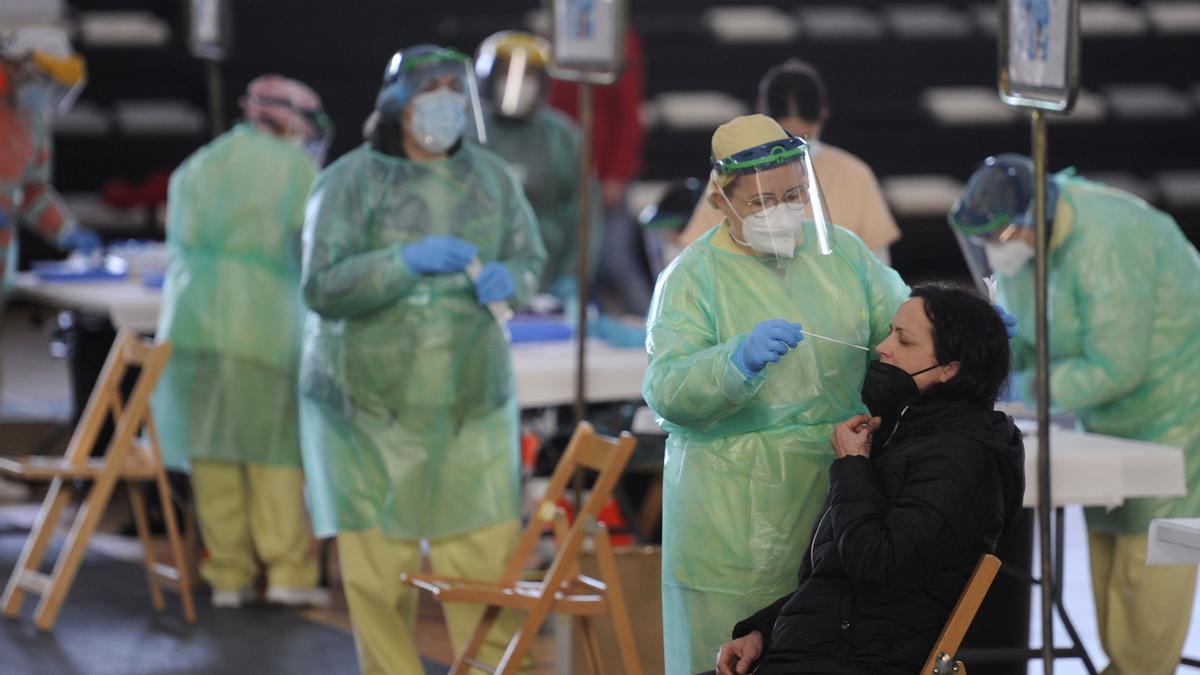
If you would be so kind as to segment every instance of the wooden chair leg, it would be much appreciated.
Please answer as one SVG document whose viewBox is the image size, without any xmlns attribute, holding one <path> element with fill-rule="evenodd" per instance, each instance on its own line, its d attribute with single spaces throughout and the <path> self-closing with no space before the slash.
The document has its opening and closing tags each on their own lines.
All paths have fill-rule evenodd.
<svg viewBox="0 0 1200 675">
<path fill-rule="evenodd" d="M 160 467 L 155 480 L 164 517 L 168 539 L 178 579 L 178 588 L 185 618 L 188 623 L 195 623 L 196 615 L 191 586 L 190 558 L 185 554 L 184 547 L 171 496 L 170 487 L 164 470 Z"/>
<path fill-rule="evenodd" d="M 448 675 L 468 675 L 470 668 L 469 661 L 476 660 L 485 642 L 487 637 L 499 614 L 500 608 L 493 606 L 487 606 L 481 615 L 469 639 L 465 645 L 461 653 L 457 655 Z"/>
<path fill-rule="evenodd" d="M 536 637 L 549 612 L 536 607 L 528 612 L 523 623 L 514 635 L 496 668 L 495 675 L 514 675 L 519 668 L 522 660 L 532 647 Z"/>
<path fill-rule="evenodd" d="M 81 564 L 88 545 L 111 498 L 116 482 L 115 468 L 107 474 L 102 476 L 93 484 L 75 517 L 52 573 L 47 591 L 42 597 L 34 614 L 34 624 L 45 632 L 52 629 Z"/>
<path fill-rule="evenodd" d="M 46 551 L 61 517 L 63 509 L 71 499 L 72 491 L 61 478 L 56 478 L 52 482 L 36 518 L 32 531 L 26 541 L 6 587 L 2 600 L 3 613 L 9 617 L 17 617 L 22 607 L 26 592 L 20 585 L 20 575 L 26 571 L 35 572 L 39 570 Z"/>
<path fill-rule="evenodd" d="M 606 598 L 609 604 L 611 619 L 626 675 L 641 675 L 642 668 L 618 571 L 610 539 L 606 529 L 601 524 L 594 538 L 597 560 L 602 575 L 601 579 L 607 586 Z"/>
<path fill-rule="evenodd" d="M 590 618 L 586 616 L 576 616 L 576 621 L 579 628 L 579 632 L 583 637 L 583 644 L 588 670 L 591 675 L 604 675 L 600 645 Z"/>
<path fill-rule="evenodd" d="M 130 481 L 126 481 L 125 485 L 129 498 L 137 532 L 142 548 L 144 565 L 146 569 L 147 579 L 153 607 L 156 611 L 161 612 L 165 610 L 165 603 L 158 576 L 156 572 L 155 561 L 144 495 L 142 491 L 143 485 Z"/>
</svg>

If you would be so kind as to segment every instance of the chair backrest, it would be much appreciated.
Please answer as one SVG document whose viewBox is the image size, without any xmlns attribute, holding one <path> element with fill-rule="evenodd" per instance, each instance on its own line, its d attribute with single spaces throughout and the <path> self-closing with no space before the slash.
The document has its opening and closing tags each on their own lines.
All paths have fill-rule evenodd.
<svg viewBox="0 0 1200 675">
<path fill-rule="evenodd" d="M 171 345 L 166 342 L 157 343 L 142 339 L 130 331 L 122 330 L 116 338 L 69 443 L 65 455 L 69 462 L 80 465 L 86 464 L 106 420 L 111 417 L 115 427 L 105 453 L 106 457 L 115 450 L 122 454 L 144 427 L 149 428 L 151 445 L 157 446 L 149 404 L 150 398 L 171 352 Z M 131 366 L 140 368 L 128 398 L 122 393 L 122 385 Z"/>
<path fill-rule="evenodd" d="M 553 525 L 558 511 L 557 503 L 579 470 L 590 470 L 598 472 L 588 497 L 580 507 L 570 528 L 561 541 L 547 578 L 562 564 L 572 565 L 587 533 L 585 529 L 598 515 L 609 499 L 618 480 L 633 452 L 636 442 L 635 437 L 626 430 L 617 438 L 599 435 L 588 422 L 580 422 L 571 438 L 566 451 L 553 472 L 545 494 L 531 518 L 505 571 L 503 581 L 511 583 L 519 579 L 524 568 L 546 528 Z"/>
<path fill-rule="evenodd" d="M 985 553 L 980 558 L 966 586 L 961 594 L 927 660 L 919 675 L 929 675 L 936 672 L 934 669 L 940 655 L 945 654 L 951 662 L 986 595 L 1001 565 L 1000 560 L 994 555 Z"/>
</svg>

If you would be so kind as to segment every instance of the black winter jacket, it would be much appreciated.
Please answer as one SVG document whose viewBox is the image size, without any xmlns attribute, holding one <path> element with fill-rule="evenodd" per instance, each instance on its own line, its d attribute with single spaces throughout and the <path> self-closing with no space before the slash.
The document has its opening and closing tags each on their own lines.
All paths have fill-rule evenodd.
<svg viewBox="0 0 1200 675">
<path fill-rule="evenodd" d="M 1024 489 L 1024 452 L 1021 434 L 1006 414 L 963 403 L 921 399 L 904 410 L 891 432 L 876 432 L 870 459 L 855 456 L 834 460 L 830 472 L 831 492 L 800 566 L 798 589 L 735 626 L 733 638 L 760 630 L 766 645 L 757 675 L 812 674 L 914 675 L 924 663 L 980 555 L 994 551 L 998 537 L 1020 514 Z"/>
</svg>

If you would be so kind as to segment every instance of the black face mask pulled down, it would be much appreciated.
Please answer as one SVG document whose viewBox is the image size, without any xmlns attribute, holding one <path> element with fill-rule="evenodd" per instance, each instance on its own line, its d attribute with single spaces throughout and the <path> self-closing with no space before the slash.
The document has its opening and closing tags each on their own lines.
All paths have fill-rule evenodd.
<svg viewBox="0 0 1200 675">
<path fill-rule="evenodd" d="M 879 417 L 883 420 L 882 429 L 889 429 L 893 427 L 903 407 L 913 402 L 921 395 L 915 380 L 916 376 L 934 369 L 943 364 L 936 364 L 915 373 L 909 373 L 901 368 L 877 360 L 869 364 L 862 390 L 862 399 L 871 415 Z"/>
</svg>

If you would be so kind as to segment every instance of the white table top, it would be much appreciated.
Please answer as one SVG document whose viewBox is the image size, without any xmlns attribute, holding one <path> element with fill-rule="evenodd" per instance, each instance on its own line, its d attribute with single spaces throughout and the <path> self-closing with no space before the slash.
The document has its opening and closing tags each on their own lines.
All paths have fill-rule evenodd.
<svg viewBox="0 0 1200 675">
<path fill-rule="evenodd" d="M 1183 452 L 1181 448 L 1052 427 L 1050 436 L 1052 499 L 1055 506 L 1076 505 L 1118 507 L 1129 497 L 1155 497 L 1178 496 L 1186 494 Z M 1025 434 L 1026 491 L 1023 505 L 1030 507 L 1035 506 L 1037 498 L 1037 461 L 1038 443 L 1036 431 L 1027 430 Z"/>
<path fill-rule="evenodd" d="M 1151 522 L 1149 534 L 1147 565 L 1167 565 L 1196 564 L 1200 563 L 1200 518 L 1178 518 L 1174 519 L 1156 519 Z"/>
<path fill-rule="evenodd" d="M 574 400 L 575 380 L 576 344 L 571 342 L 526 343 L 513 345 L 512 352 L 519 405 L 524 408 L 571 404 Z M 618 348 L 597 339 L 589 339 L 587 347 L 587 367 L 586 384 L 588 401 L 592 403 L 642 399 L 641 391 L 648 360 L 645 349 Z"/>
<path fill-rule="evenodd" d="M 142 334 L 155 333 L 161 301 L 161 291 L 143 286 L 140 281 L 132 278 L 112 281 L 65 282 L 46 282 L 31 273 L 22 273 L 17 276 L 15 290 L 16 296 L 38 303 L 61 309 L 85 310 L 108 314 L 116 329 L 126 328 Z"/>
<path fill-rule="evenodd" d="M 84 282 L 44 282 L 29 272 L 18 275 L 16 289 L 19 295 L 31 301 L 63 309 L 89 310 L 108 314 L 116 329 L 127 328 L 143 334 L 155 333 L 161 302 L 161 291 L 144 287 L 136 280 Z M 571 404 L 574 400 L 575 342 L 518 343 L 512 349 L 519 405 L 524 408 Z M 620 349 L 597 339 L 589 339 L 588 344 L 587 398 L 592 403 L 641 399 L 641 389 L 647 364 L 645 349 Z"/>
</svg>

